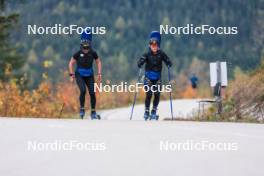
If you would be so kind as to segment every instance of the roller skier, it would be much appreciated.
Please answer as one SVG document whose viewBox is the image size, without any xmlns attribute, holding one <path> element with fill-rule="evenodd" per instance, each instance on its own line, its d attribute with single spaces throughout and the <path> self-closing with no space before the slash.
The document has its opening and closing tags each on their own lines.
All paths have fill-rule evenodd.
<svg viewBox="0 0 264 176">
<path fill-rule="evenodd" d="M 96 97 L 94 87 L 94 79 L 93 62 L 95 61 L 97 67 L 98 77 L 98 82 L 101 82 L 102 77 L 101 74 L 101 62 L 95 50 L 94 51 L 91 44 L 92 40 L 92 35 L 90 31 L 84 31 L 81 35 L 81 39 L 80 50 L 75 53 L 71 58 L 69 64 L 69 75 L 72 82 L 75 78 L 77 84 L 80 91 L 80 95 L 79 99 L 80 103 L 80 117 L 83 119 L 85 115 L 85 103 L 86 87 L 88 88 L 89 96 L 90 94 L 91 115 L 91 119 L 100 119 L 100 117 L 96 112 Z M 76 69 L 74 71 L 74 65 L 77 65 Z"/>
<path fill-rule="evenodd" d="M 141 56 L 137 63 L 139 68 L 141 68 L 145 63 L 145 75 L 144 82 L 146 94 L 145 103 L 145 108 L 144 119 L 147 120 L 158 120 L 157 110 L 160 98 L 161 83 L 161 79 L 162 63 L 163 61 L 165 63 L 167 67 L 171 67 L 172 63 L 168 56 L 167 56 L 165 52 L 160 49 L 161 40 L 161 36 L 159 32 L 155 31 L 154 31 L 150 34 L 149 45 L 149 51 Z M 150 105 L 153 94 L 154 94 L 153 104 L 151 112 L 150 111 Z M 153 89 L 150 88 L 154 85 Z"/>
</svg>

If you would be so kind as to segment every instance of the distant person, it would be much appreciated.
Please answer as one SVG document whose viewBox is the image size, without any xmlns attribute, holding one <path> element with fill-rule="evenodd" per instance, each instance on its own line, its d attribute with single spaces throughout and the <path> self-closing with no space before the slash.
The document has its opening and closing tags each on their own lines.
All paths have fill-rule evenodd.
<svg viewBox="0 0 264 176">
<path fill-rule="evenodd" d="M 192 88 L 195 89 L 197 88 L 198 84 L 198 77 L 193 73 L 190 78 L 189 80 L 190 80 Z"/>
<path fill-rule="evenodd" d="M 80 103 L 80 116 L 82 119 L 85 115 L 85 104 L 86 86 L 88 89 L 90 97 L 91 113 L 91 118 L 94 119 L 100 119 L 100 116 L 96 114 L 96 99 L 94 87 L 94 80 L 93 61 L 95 61 L 97 67 L 98 75 L 98 81 L 101 82 L 101 63 L 100 59 L 97 54 L 92 48 L 91 44 L 92 38 L 91 32 L 87 31 L 82 33 L 81 38 L 80 50 L 75 53 L 71 58 L 69 64 L 69 73 L 72 82 L 75 78 L 80 91 L 80 95 L 79 99 Z M 74 65 L 77 64 L 76 70 L 74 72 Z"/>
<path fill-rule="evenodd" d="M 144 84 L 150 88 L 146 91 L 145 106 L 145 111 L 144 116 L 145 120 L 151 119 L 158 119 L 158 115 L 156 114 L 160 98 L 160 91 L 157 86 L 161 86 L 161 80 L 162 62 L 165 62 L 166 66 L 171 68 L 172 64 L 168 56 L 160 49 L 161 37 L 159 32 L 155 31 L 153 31 L 150 36 L 149 45 L 149 50 L 147 53 L 143 54 L 141 58 L 138 61 L 138 66 L 140 69 L 144 63 L 145 65 L 145 77 Z M 149 113 L 151 100 L 153 93 L 154 95 L 153 105 L 152 109 L 151 114 Z M 156 88 L 155 91 L 152 91 L 151 88 L 153 86 Z"/>
</svg>

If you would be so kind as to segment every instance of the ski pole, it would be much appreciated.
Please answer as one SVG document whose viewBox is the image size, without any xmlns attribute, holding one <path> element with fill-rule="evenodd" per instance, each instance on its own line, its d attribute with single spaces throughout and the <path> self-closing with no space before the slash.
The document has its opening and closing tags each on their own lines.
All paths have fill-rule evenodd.
<svg viewBox="0 0 264 176">
<path fill-rule="evenodd" d="M 132 107 L 130 118 L 131 121 L 132 119 L 133 113 L 136 100 L 137 94 L 137 90 L 134 95 L 134 97 Z M 138 80 L 136 81 L 140 82 L 141 72 L 142 72 L 142 68 L 140 68 L 138 74 Z"/>
<path fill-rule="evenodd" d="M 170 90 L 169 94 L 170 96 L 170 102 L 171 116 L 172 120 L 174 120 L 173 113 L 172 99 L 172 93 Z M 170 67 L 168 65 L 168 76 L 169 82 L 171 85 L 170 81 L 171 82 Z"/>
<path fill-rule="evenodd" d="M 65 105 L 65 102 L 63 101 L 59 115 L 59 119 L 60 119 Z"/>
</svg>

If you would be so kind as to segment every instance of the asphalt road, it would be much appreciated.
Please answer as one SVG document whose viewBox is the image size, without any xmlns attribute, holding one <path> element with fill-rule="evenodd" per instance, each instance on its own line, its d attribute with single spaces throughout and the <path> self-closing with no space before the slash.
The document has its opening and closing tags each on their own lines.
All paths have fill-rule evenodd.
<svg viewBox="0 0 264 176">
<path fill-rule="evenodd" d="M 243 176 L 264 176 L 263 166 L 264 156 L 264 126 L 260 124 L 199 122 L 167 121 L 144 121 L 135 113 L 135 120 L 129 122 L 127 114 L 122 116 L 123 112 L 129 111 L 131 108 L 123 108 L 114 112 L 119 116 L 114 116 L 113 111 L 103 112 L 102 115 L 109 115 L 100 121 L 82 120 L 19 118 L 0 118 L 0 175 L 7 176 L 29 176 L 33 175 L 44 176 L 70 176 L 74 175 L 81 176 L 163 176 L 188 175 L 203 176 L 207 175 L 210 176 L 232 176 L 236 175 Z M 163 112 L 167 112 L 165 108 Z"/>
</svg>

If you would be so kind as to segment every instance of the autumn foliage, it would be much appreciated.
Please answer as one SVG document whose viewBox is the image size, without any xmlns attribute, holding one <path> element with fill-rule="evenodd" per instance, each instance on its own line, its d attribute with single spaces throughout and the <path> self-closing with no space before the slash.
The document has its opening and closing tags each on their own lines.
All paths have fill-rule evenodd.
<svg viewBox="0 0 264 176">
<path fill-rule="evenodd" d="M 245 119 L 254 120 L 264 120 L 264 63 L 261 64 L 263 65 L 253 72 L 249 74 L 243 73 L 240 69 L 236 69 L 235 74 L 235 78 L 232 82 L 227 92 L 227 99 L 225 103 L 226 114 L 225 114 L 228 118 L 232 118 L 235 120 L 241 120 Z"/>
</svg>

